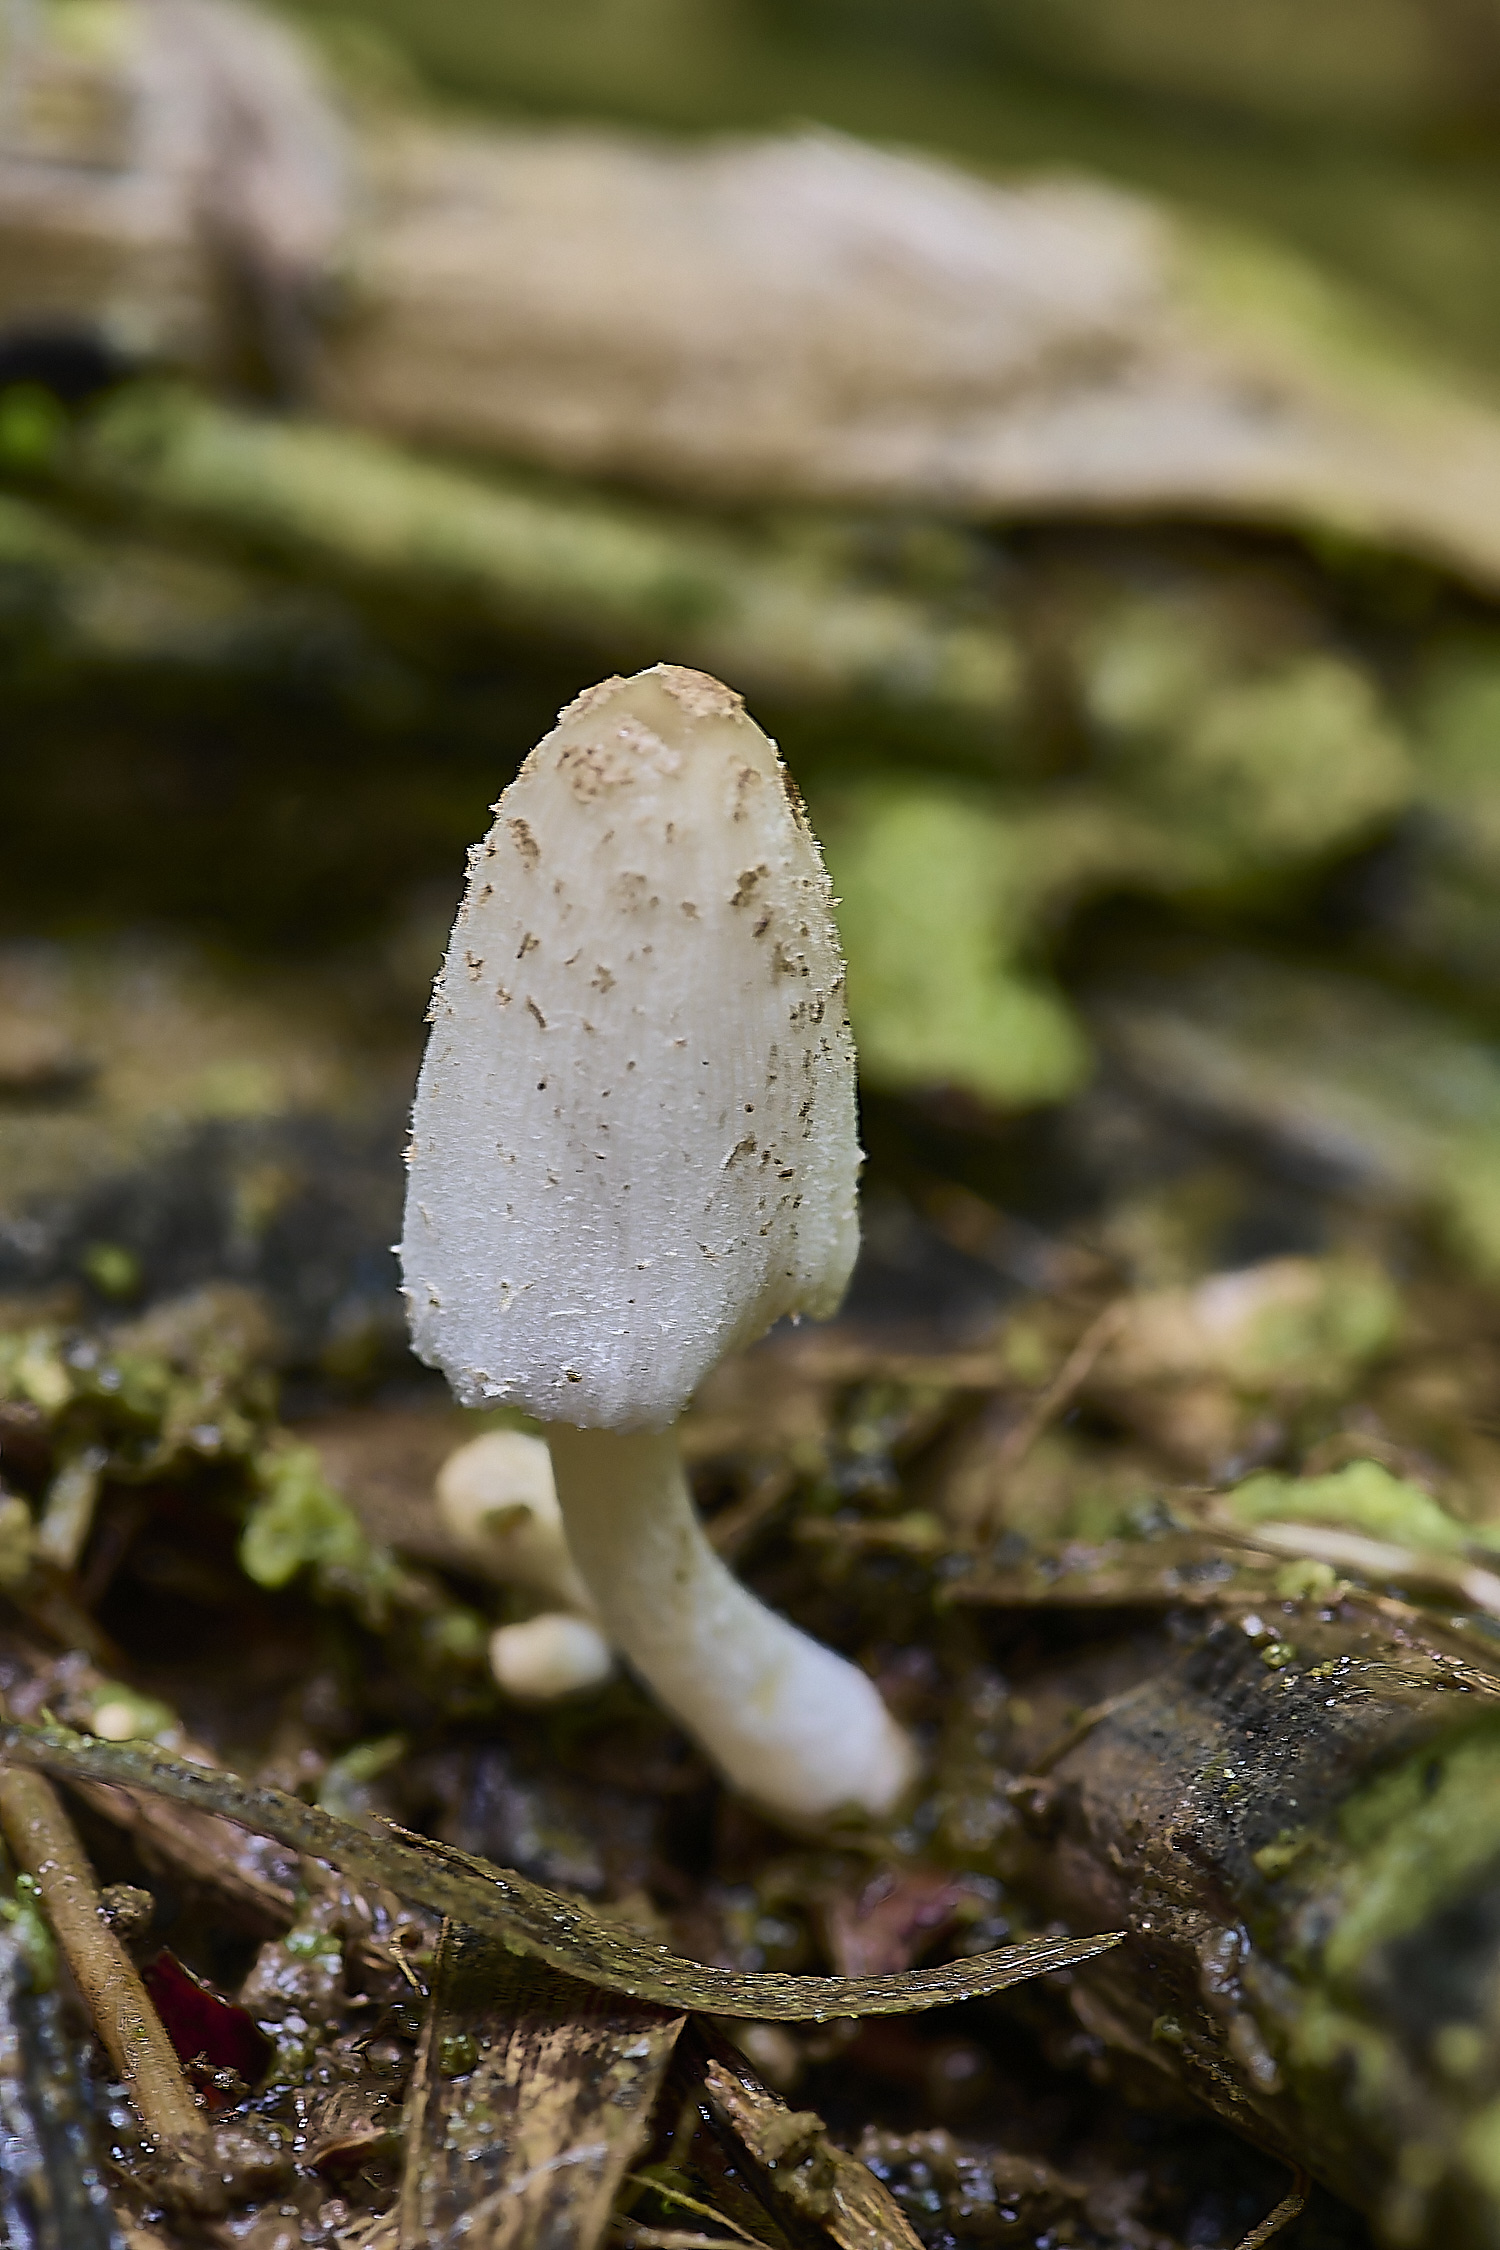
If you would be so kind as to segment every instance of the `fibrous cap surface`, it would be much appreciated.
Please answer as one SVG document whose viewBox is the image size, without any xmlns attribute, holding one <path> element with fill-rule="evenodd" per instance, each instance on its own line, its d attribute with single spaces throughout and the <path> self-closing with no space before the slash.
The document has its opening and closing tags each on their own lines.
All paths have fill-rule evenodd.
<svg viewBox="0 0 1500 2250">
<path fill-rule="evenodd" d="M 493 828 L 471 855 L 469 882 L 438 983 L 414 1111 L 402 1261 L 414 1346 L 468 1404 L 512 1403 L 546 1419 L 614 1429 L 666 1426 L 721 1355 L 792 1311 L 826 1316 L 841 1299 L 858 1243 L 854 1059 L 830 888 L 815 840 L 775 749 L 729 690 L 700 673 L 665 666 L 590 689 L 569 706 L 500 799 Z"/>
</svg>

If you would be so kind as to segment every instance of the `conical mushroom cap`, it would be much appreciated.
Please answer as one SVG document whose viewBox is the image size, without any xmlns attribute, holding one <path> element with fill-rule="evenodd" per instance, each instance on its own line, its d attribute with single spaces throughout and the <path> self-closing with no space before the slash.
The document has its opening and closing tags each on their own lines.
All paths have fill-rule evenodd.
<svg viewBox="0 0 1500 2250">
<path fill-rule="evenodd" d="M 545 1419 L 613 1429 L 666 1426 L 719 1357 L 791 1311 L 826 1316 L 841 1299 L 857 1247 L 855 1071 L 831 892 L 816 841 L 775 749 L 732 692 L 703 674 L 665 666 L 593 687 L 570 705 L 500 799 L 491 833 L 471 854 L 469 882 L 436 991 L 414 1111 L 402 1260 L 414 1347 L 468 1405 L 509 1402 Z"/>
</svg>

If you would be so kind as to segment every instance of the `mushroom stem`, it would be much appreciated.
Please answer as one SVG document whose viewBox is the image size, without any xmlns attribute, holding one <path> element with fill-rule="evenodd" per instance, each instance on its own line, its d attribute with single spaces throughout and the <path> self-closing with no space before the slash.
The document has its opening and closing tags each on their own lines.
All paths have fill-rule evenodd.
<svg viewBox="0 0 1500 2250">
<path fill-rule="evenodd" d="M 850 1805 L 876 1815 L 890 1811 L 914 1777 L 915 1749 L 863 1672 L 762 1606 L 731 1574 L 708 1543 L 688 1492 L 675 1431 L 618 1432 L 553 1423 L 547 1433 L 568 1545 L 598 1607 L 604 1630 L 663 1703 L 708 1752 L 731 1783 L 775 1814 L 813 1820 Z"/>
</svg>

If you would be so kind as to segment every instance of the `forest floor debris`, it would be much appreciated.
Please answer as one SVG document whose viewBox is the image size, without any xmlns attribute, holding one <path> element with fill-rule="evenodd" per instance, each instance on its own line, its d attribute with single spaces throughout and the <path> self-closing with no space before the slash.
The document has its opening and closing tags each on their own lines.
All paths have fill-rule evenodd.
<svg viewBox="0 0 1500 2250">
<path fill-rule="evenodd" d="M 486 1675 L 485 1626 L 527 1608 L 525 1590 L 477 1580 L 445 1541 L 432 1481 L 445 1454 L 482 1424 L 420 1387 L 280 1425 L 261 1332 L 232 1298 L 87 1330 L 46 1324 L 6 1336 L 0 1467 L 29 1520 L 84 1437 L 101 1452 L 94 1516 L 75 1572 L 30 1549 L 4 1644 L 10 1752 L 66 1775 L 79 1831 L 177 2035 L 233 2215 L 217 2218 L 164 2191 L 131 2104 L 94 2062 L 102 2166 L 122 2222 L 161 2246 L 267 2239 L 291 2220 L 330 2246 L 414 2240 L 446 2192 L 411 2157 L 451 2098 L 477 2101 L 475 2028 L 433 2029 L 443 1956 L 436 1908 L 474 1930 L 476 1889 L 549 1919 L 544 1951 L 661 2003 L 699 1960 L 700 2044 L 664 2048 L 638 2121 L 594 2181 L 587 2225 L 639 2244 L 693 2233 L 768 2243 L 997 2240 L 1153 2249 L 1247 2236 L 1285 2196 L 1273 2166 L 1219 2142 L 1218 2181 L 1194 2184 L 1172 2086 L 1191 2084 L 1272 2146 L 1310 2141 L 1336 2173 L 1304 2002 L 1325 1991 L 1322 2040 L 1376 2042 L 1399 2078 L 1338 2128 L 1359 2137 L 1412 2103 L 1459 2135 L 1420 2207 L 1466 2213 L 1489 2054 L 1460 2015 L 1403 2033 L 1373 1965 L 1406 1936 L 1379 1901 L 1395 1836 L 1359 1743 L 1425 1761 L 1439 1810 L 1476 1788 L 1500 1680 L 1488 1610 L 1462 1598 L 1500 1519 L 1484 1299 L 1432 1276 L 1394 1286 L 1343 1253 L 1164 1291 L 1123 1287 L 1104 1262 L 1072 1293 L 1023 1295 L 984 1340 L 953 1350 L 846 1328 L 774 1338 L 709 1384 L 687 1432 L 701 1502 L 766 1595 L 865 1660 L 924 1745 L 930 1779 L 898 1825 L 789 1837 L 737 1806 L 627 1680 L 538 1713 L 507 1702 Z M 1170 1899 L 1153 2018 L 1138 2018 L 1152 1880 L 1086 1907 L 1076 1877 L 1108 1840 L 1089 1792 L 1120 1784 L 1136 1742 L 1200 1835 Z M 817 1972 L 915 1981 L 936 1997 L 978 1988 L 989 1955 L 1066 1921 L 1105 1930 L 1120 1910 L 1133 1935 L 1105 1980 L 1071 1971 L 1054 1995 L 856 2023 L 842 1987 L 790 2010 L 783 1995 Z M 1374 1950 L 1322 1971 L 1308 1915 L 1331 1883 L 1362 1900 Z M 1452 1832 L 1428 1909 L 1487 1893 L 1482 1849 Z M 496 2240 L 525 2240 L 539 2220 L 495 2131 Z M 592 2002 L 557 2036 L 558 2134 L 594 2146 L 561 2091 Z M 764 2117 L 793 2184 L 742 2198 Z M 1327 1803 L 1310 1821 L 1281 1802 L 1311 1758 Z M 1302 2225 L 1307 2241 L 1358 2241 L 1325 2197 Z M 1151 2090 L 1147 2108 L 1100 2107 L 1091 2082 Z M 709 2144 L 672 2123 L 685 2101 L 715 2110 Z M 1264 1800 L 1234 1777 L 1255 1756 L 1283 1778 Z M 499 1956 L 555 2010 L 557 1979 Z M 88 1615 L 96 1652 L 67 1652 L 72 1611 Z M 1210 2001 L 1177 1994 L 1176 1943 Z M 1156 1714 L 1171 1708 L 1178 1746 L 1163 1767 Z M 1172 1822 L 1142 1809 L 1148 1857 Z M 648 2035 L 615 2036 L 644 2068 Z M 1453 2059 L 1426 2077 L 1426 2039 Z M 1146 2155 L 1110 2156 L 1122 2129 Z"/>
</svg>

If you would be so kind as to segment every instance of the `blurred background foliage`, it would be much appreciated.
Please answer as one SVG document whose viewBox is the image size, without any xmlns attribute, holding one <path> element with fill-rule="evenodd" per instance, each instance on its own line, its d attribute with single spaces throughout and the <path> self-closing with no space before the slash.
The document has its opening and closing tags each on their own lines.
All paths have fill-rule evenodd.
<svg viewBox="0 0 1500 2250">
<path fill-rule="evenodd" d="M 1248 420 L 1277 398 L 1341 459 L 1347 507 L 1245 491 L 1130 506 L 1079 470 L 1010 510 L 955 483 L 832 501 L 811 474 L 760 494 L 645 452 L 580 462 L 368 411 L 363 431 L 266 399 L 266 367 L 127 368 L 72 396 L 0 365 L 0 671 L 11 747 L 0 776 L 0 926 L 14 942 L 0 990 L 0 1286 L 94 1281 L 99 1243 L 126 1251 L 143 1294 L 229 1269 L 273 1287 L 299 1349 L 397 1337 L 385 1255 L 395 1191 L 372 1187 L 409 1086 L 422 1006 L 470 843 L 515 764 L 583 680 L 662 659 L 701 664 L 740 685 L 805 786 L 841 897 L 875 1182 L 927 1203 L 939 1175 L 1047 1220 L 1230 1162 L 1248 1183 L 1203 1226 L 1196 1262 L 1316 1247 L 1389 1221 L 1500 1277 L 1500 644 L 1486 504 L 1500 360 L 1500 6 L 1496 0 L 1336 0 L 1203 9 L 1181 0 L 520 0 L 298 0 L 355 123 L 353 291 L 318 301 L 302 346 L 349 370 L 391 206 L 436 228 L 387 260 L 371 358 L 391 343 L 408 389 L 428 353 L 463 388 L 462 287 L 428 315 L 411 258 L 441 245 L 441 222 L 521 178 L 473 156 L 558 121 L 645 130 L 666 145 L 809 124 L 951 160 L 996 183 L 1071 175 L 1156 199 L 1054 211 L 1106 248 L 1017 383 L 1066 393 L 1076 361 L 1166 366 L 1130 291 L 1206 326 Z M 806 159 L 968 226 L 1017 224 L 1025 199 L 959 206 L 980 191 L 825 140 Z M 1428 440 L 1442 536 L 1408 537 L 1371 480 L 1380 444 L 1385 402 L 1417 487 Z M 49 0 L 35 17 L 97 73 L 66 100 L 97 103 L 125 0 Z M 868 386 L 941 444 L 964 399 L 896 351 Z M 296 1068 L 267 1062 L 267 1011 L 347 1065 L 311 1094 Z M 168 1041 L 161 1069 L 121 1076 L 112 1011 L 132 1004 L 135 1037 Z M 859 364 L 857 325 L 807 383 L 817 414 Z M 379 169 L 414 118 L 429 137 L 414 173 Z M 123 930 L 158 952 L 102 970 L 98 948 Z M 318 1271 L 301 1255 L 315 1211 L 338 1214 Z M 664 317 L 641 364 L 660 372 L 676 333 Z M 184 939 L 226 980 L 211 1005 Z M 202 1087 L 178 1060 L 199 1040 Z"/>
</svg>

